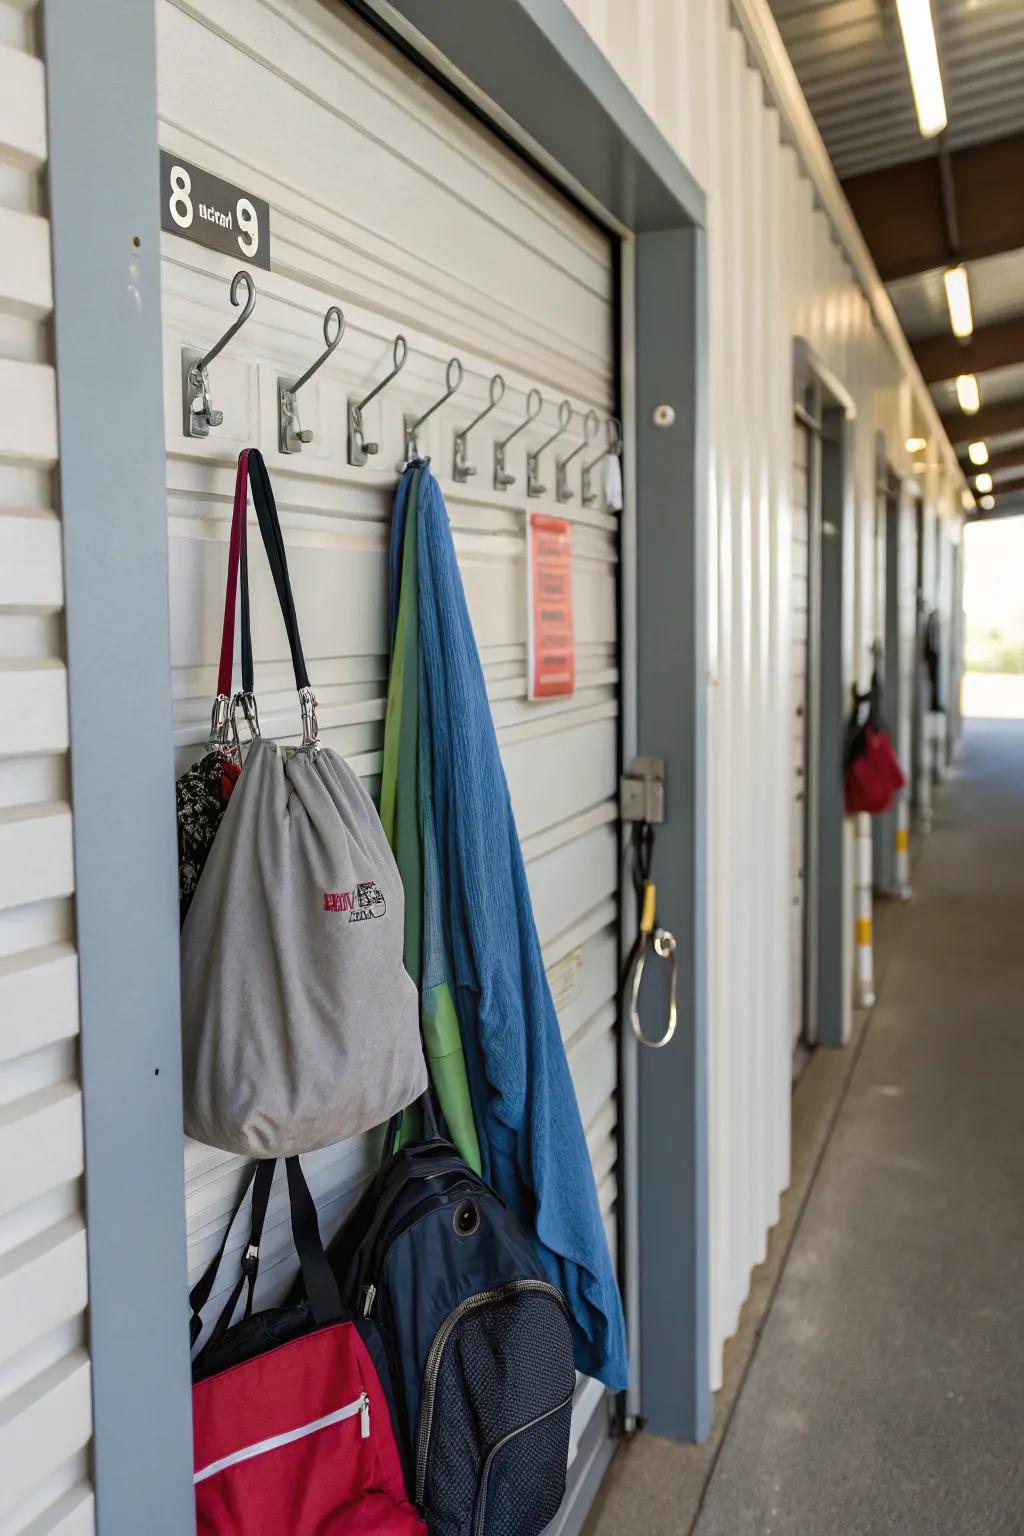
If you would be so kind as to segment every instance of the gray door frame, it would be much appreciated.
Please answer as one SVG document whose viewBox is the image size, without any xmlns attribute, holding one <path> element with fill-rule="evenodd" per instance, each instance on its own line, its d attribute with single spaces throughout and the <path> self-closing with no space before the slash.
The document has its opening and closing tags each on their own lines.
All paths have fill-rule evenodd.
<svg viewBox="0 0 1024 1536">
<path fill-rule="evenodd" d="M 129 0 L 44 0 L 52 216 L 80 964 L 97 1532 L 182 1536 L 193 1524 L 184 1219 L 171 708 L 162 395 L 154 7 Z M 618 237 L 634 277 L 631 314 L 623 316 L 622 395 L 637 402 L 632 435 L 636 499 L 622 526 L 623 691 L 640 751 L 666 759 L 668 808 L 655 859 L 660 919 L 678 939 L 680 1029 L 669 1050 L 632 1059 L 636 1112 L 623 1144 L 625 1219 L 639 1234 L 630 1301 L 638 1376 L 631 1398 L 651 1432 L 699 1441 L 710 1429 L 706 869 L 707 301 L 704 193 L 563 0 L 488 0 L 487 5 L 364 0 L 356 6 Z M 564 1533 L 578 1530 L 615 1442 L 605 1434 L 586 1453 Z M 124 722 L 130 722 L 131 772 L 117 771 Z M 658 405 L 672 406 L 672 424 L 654 424 Z M 113 389 L 118 405 L 110 414 L 99 403 Z M 97 180 L 96 165 L 117 167 Z"/>
<path fill-rule="evenodd" d="M 898 752 L 898 736 L 902 707 L 903 682 L 901 666 L 901 595 L 902 565 L 901 511 L 902 489 L 900 479 L 885 457 L 884 440 L 879 459 L 878 496 L 884 522 L 884 615 L 882 671 L 882 714 Z M 889 811 L 873 819 L 873 886 L 878 893 L 888 896 L 900 895 L 896 874 L 895 842 L 897 826 L 896 804 Z"/>
<path fill-rule="evenodd" d="M 835 1046 L 845 1044 L 849 982 L 845 964 L 845 810 L 843 798 L 842 749 L 850 696 L 844 672 L 845 580 L 846 549 L 852 534 L 855 407 L 849 392 L 800 337 L 794 344 L 794 410 L 809 432 L 813 462 L 809 466 L 808 525 L 809 586 L 805 804 L 804 985 L 804 1021 L 808 1043 Z"/>
<path fill-rule="evenodd" d="M 918 491 L 913 503 L 915 550 L 915 587 L 914 648 L 912 678 L 912 696 L 911 777 L 910 788 L 912 828 L 927 833 L 930 829 L 930 792 L 922 793 L 927 740 L 923 649 L 927 607 L 925 586 L 927 558 L 926 539 L 927 521 L 924 496 Z"/>
</svg>

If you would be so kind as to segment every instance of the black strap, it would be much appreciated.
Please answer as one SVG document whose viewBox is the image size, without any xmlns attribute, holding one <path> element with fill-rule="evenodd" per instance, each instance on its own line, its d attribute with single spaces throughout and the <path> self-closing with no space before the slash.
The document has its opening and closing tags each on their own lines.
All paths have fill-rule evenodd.
<svg viewBox="0 0 1024 1536">
<path fill-rule="evenodd" d="M 248 455 L 248 477 L 261 534 L 278 597 L 288 639 L 297 691 L 310 686 L 300 636 L 287 563 L 286 551 L 270 478 L 262 455 L 258 449 L 250 449 Z M 241 618 L 242 674 L 243 690 L 248 694 L 254 692 L 254 683 L 247 557 L 243 546 L 241 565 Z"/>
<path fill-rule="evenodd" d="M 249 1242 L 241 1260 L 239 1277 L 217 1319 L 205 1348 L 215 1349 L 231 1325 L 236 1307 L 243 1290 L 249 1287 L 243 1316 L 246 1320 L 252 1315 L 255 1287 L 259 1266 L 259 1252 L 273 1178 L 276 1160 L 268 1160 L 259 1164 L 253 1187 L 252 1211 Z"/>
<path fill-rule="evenodd" d="M 231 1230 L 250 1186 L 253 1190 L 249 1243 L 243 1255 L 238 1278 L 219 1314 L 202 1353 L 218 1344 L 231 1325 L 235 1310 L 244 1289 L 249 1286 L 244 1318 L 251 1317 L 255 1285 L 259 1266 L 259 1253 L 276 1163 L 274 1158 L 252 1164 L 216 1255 L 189 1296 L 191 1310 L 190 1337 L 193 1348 L 202 1330 L 201 1312 L 211 1294 Z M 293 1237 L 312 1317 L 319 1327 L 340 1316 L 342 1308 L 338 1286 L 323 1249 L 315 1206 L 297 1157 L 289 1157 L 286 1162 Z"/>
<path fill-rule="evenodd" d="M 293 1238 L 300 1261 L 302 1276 L 313 1319 L 318 1326 L 322 1326 L 340 1315 L 342 1309 L 338 1285 L 325 1255 L 319 1229 L 316 1210 L 297 1156 L 286 1158 L 286 1165 L 290 1200 Z"/>
<path fill-rule="evenodd" d="M 190 1337 L 193 1347 L 203 1328 L 201 1313 L 211 1295 L 230 1235 L 250 1187 L 253 1191 L 252 1213 L 249 1249 L 256 1248 L 255 1260 L 248 1263 L 243 1259 L 241 1273 L 234 1289 L 229 1303 L 218 1319 L 218 1327 L 226 1311 L 228 1323 L 247 1280 L 250 1286 L 247 1316 L 252 1304 L 252 1297 L 258 1265 L 258 1252 L 276 1161 L 271 1159 L 251 1164 L 245 1181 L 216 1253 L 201 1277 L 189 1294 L 191 1314 Z"/>
</svg>

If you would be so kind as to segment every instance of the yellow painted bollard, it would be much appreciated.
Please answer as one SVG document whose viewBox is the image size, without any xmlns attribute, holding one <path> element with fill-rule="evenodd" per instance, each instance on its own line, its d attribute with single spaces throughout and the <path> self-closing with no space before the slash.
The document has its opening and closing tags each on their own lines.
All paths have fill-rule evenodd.
<svg viewBox="0 0 1024 1536">
<path fill-rule="evenodd" d="M 906 794 L 900 793 L 896 805 L 895 855 L 895 882 L 900 899 L 909 900 L 911 896 L 909 806 Z"/>
<path fill-rule="evenodd" d="M 854 1005 L 859 1008 L 868 1008 L 874 1005 L 875 999 L 873 972 L 873 885 L 872 828 L 871 817 L 862 813 L 856 819 L 855 930 L 855 990 Z"/>
</svg>

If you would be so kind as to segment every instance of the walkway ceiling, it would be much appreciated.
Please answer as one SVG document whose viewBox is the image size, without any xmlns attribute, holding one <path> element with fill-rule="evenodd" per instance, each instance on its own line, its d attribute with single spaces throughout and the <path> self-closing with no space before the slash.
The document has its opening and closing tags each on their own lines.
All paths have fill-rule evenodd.
<svg viewBox="0 0 1024 1536">
<path fill-rule="evenodd" d="M 948 118 L 946 130 L 927 140 L 919 132 L 895 0 L 769 0 L 775 19 L 840 180 L 967 475 L 978 473 L 967 457 L 968 443 L 984 440 L 989 450 L 997 513 L 1024 511 L 1024 0 L 931 0 Z M 951 332 L 944 282 L 944 270 L 961 262 L 968 272 L 975 328 L 970 341 L 958 341 Z M 957 404 L 955 379 L 966 372 L 977 375 L 982 410 L 968 417 Z"/>
</svg>

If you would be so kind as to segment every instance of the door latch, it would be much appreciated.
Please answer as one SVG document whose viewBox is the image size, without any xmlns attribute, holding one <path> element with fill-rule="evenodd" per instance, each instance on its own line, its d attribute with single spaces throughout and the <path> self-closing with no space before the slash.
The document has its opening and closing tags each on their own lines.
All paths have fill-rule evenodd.
<svg viewBox="0 0 1024 1536">
<path fill-rule="evenodd" d="M 619 780 L 619 812 L 621 821 L 628 823 L 645 822 L 651 826 L 664 824 L 665 815 L 665 765 L 663 759 L 643 756 L 634 759 Z"/>
</svg>

